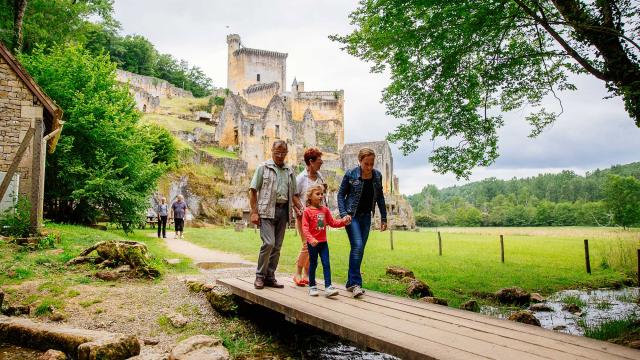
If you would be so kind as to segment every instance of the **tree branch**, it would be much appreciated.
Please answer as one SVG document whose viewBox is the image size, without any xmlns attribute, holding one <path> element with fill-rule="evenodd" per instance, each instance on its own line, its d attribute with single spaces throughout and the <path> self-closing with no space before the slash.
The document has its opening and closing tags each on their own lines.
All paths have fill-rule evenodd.
<svg viewBox="0 0 640 360">
<path fill-rule="evenodd" d="M 544 28 L 565 50 L 573 58 L 587 71 L 596 77 L 607 82 L 608 78 L 604 73 L 593 66 L 574 49 L 571 46 L 564 38 L 553 29 L 547 21 L 539 16 L 534 10 L 530 8 L 521 0 L 512 0 L 526 13 L 530 16 Z"/>
</svg>

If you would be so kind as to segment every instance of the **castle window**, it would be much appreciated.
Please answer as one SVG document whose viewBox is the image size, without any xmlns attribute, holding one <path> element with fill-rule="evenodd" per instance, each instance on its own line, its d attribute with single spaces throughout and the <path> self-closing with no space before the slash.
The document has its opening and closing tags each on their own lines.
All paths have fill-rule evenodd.
<svg viewBox="0 0 640 360">
<path fill-rule="evenodd" d="M 260 74 L 257 74 L 257 81 L 260 82 Z"/>
<path fill-rule="evenodd" d="M 283 99 L 284 102 L 288 101 L 287 100 L 286 96 L 284 96 Z"/>
<path fill-rule="evenodd" d="M 275 134 L 276 138 L 279 138 L 280 136 L 280 127 L 279 125 L 275 125 Z"/>
<path fill-rule="evenodd" d="M 237 144 L 238 144 L 239 140 L 239 136 L 238 129 L 236 128 L 234 128 L 234 143 Z"/>
<path fill-rule="evenodd" d="M 254 124 L 250 124 L 250 136 L 253 137 L 254 135 Z"/>
<path fill-rule="evenodd" d="M 144 103 L 142 111 L 146 113 L 147 105 L 146 107 L 146 103 L 145 105 Z"/>
</svg>

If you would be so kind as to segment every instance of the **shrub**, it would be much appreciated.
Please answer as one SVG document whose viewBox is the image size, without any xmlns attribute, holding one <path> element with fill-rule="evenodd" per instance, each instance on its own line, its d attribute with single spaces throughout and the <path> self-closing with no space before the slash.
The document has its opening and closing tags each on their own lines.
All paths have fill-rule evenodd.
<svg viewBox="0 0 640 360">
<path fill-rule="evenodd" d="M 0 216 L 0 234 L 12 237 L 28 237 L 30 234 L 30 207 L 31 209 L 30 201 L 24 196 L 20 196 L 15 207 L 7 210 Z"/>
</svg>

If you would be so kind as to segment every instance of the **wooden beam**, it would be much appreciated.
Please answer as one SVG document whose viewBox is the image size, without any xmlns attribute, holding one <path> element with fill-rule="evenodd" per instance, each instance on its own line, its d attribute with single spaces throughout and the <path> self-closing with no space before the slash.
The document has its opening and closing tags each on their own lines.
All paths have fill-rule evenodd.
<svg viewBox="0 0 640 360">
<path fill-rule="evenodd" d="M 34 128 L 29 128 L 22 141 L 2 182 L 0 186 L 0 200 L 3 198 L 14 175 L 18 167 L 24 153 L 28 147 L 32 136 L 33 136 L 35 131 Z"/>
<path fill-rule="evenodd" d="M 44 135 L 44 122 L 42 118 L 36 118 L 34 121 L 35 132 L 34 133 L 32 153 L 31 194 L 31 213 L 30 219 L 31 231 L 34 235 L 38 233 L 42 222 L 42 214 L 43 194 L 41 190 L 44 182 L 44 163 L 43 144 L 42 139 Z"/>
</svg>

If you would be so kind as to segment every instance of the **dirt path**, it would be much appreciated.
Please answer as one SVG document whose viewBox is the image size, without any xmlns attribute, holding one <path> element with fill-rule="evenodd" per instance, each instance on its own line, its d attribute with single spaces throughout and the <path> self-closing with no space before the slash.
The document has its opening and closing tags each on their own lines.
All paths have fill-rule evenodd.
<svg viewBox="0 0 640 360">
<path fill-rule="evenodd" d="M 168 236 L 165 240 L 165 243 L 171 251 L 191 258 L 196 263 L 207 262 L 228 263 L 232 263 L 250 265 L 254 265 L 255 263 L 244 259 L 239 255 L 210 249 L 199 246 L 184 240 L 176 239 L 174 234 L 168 234 Z M 156 235 L 152 233 L 148 236 L 153 237 Z"/>
</svg>

